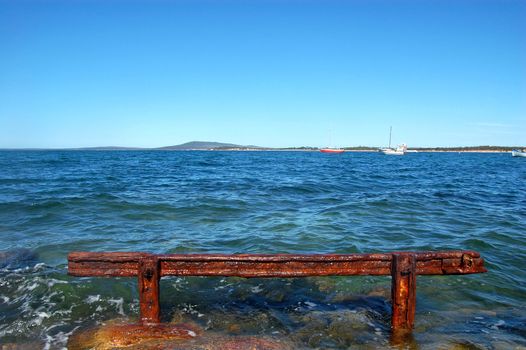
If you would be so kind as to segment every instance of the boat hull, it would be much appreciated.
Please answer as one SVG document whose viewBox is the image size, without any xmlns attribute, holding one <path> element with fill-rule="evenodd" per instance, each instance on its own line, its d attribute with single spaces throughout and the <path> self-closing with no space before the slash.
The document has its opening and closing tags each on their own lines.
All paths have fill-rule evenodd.
<svg viewBox="0 0 526 350">
<path fill-rule="evenodd" d="M 405 154 L 405 152 L 401 150 L 387 149 L 380 149 L 379 152 L 386 155 L 394 155 L 401 156 Z"/>
<path fill-rule="evenodd" d="M 345 151 L 342 149 L 334 149 L 327 148 L 323 149 L 320 149 L 320 152 L 324 153 L 328 153 L 335 154 L 343 153 Z"/>
<path fill-rule="evenodd" d="M 516 150 L 512 151 L 512 156 L 515 157 L 526 157 L 526 152 L 518 151 L 514 151 Z"/>
</svg>

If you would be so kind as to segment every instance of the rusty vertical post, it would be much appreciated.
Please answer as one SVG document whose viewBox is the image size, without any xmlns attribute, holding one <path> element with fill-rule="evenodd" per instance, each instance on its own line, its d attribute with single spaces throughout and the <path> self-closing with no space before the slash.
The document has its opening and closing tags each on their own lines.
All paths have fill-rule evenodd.
<svg viewBox="0 0 526 350">
<path fill-rule="evenodd" d="M 160 266 L 158 258 L 154 256 L 149 256 L 139 259 L 139 265 L 138 277 L 139 289 L 140 315 L 140 322 L 144 324 L 153 324 L 160 323 L 159 285 L 160 275 Z"/>
<path fill-rule="evenodd" d="M 392 293 L 392 312 L 391 327 L 393 331 L 398 331 L 402 330 L 409 331 L 413 328 L 414 322 L 416 302 L 416 258 L 414 254 L 410 253 L 394 253 L 392 256 L 392 264 L 391 268 L 392 282 L 391 295 Z"/>
</svg>

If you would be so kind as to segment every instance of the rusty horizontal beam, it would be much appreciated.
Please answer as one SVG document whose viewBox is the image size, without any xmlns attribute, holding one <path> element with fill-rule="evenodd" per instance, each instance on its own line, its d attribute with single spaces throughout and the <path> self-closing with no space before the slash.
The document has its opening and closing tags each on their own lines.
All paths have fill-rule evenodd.
<svg viewBox="0 0 526 350">
<path fill-rule="evenodd" d="M 160 276 L 217 276 L 258 277 L 295 277 L 318 276 L 382 275 L 391 275 L 392 269 L 393 253 L 353 254 L 329 254 L 307 255 L 279 254 L 238 254 L 234 255 L 216 254 L 182 254 L 156 255 L 138 252 L 132 253 L 110 252 L 99 253 L 89 252 L 71 252 L 68 257 L 68 274 L 75 276 L 118 276 L 127 277 L 138 276 L 139 262 L 144 259 L 154 257 L 159 261 L 160 269 Z M 445 252 L 403 252 L 403 254 L 411 254 L 415 256 L 417 275 L 468 274 L 486 272 L 483 260 L 478 252 L 470 251 L 447 251 Z"/>
<path fill-rule="evenodd" d="M 68 257 L 68 274 L 76 276 L 103 276 L 107 277 L 120 276 L 127 277 L 138 276 L 141 324 L 148 327 L 160 323 L 159 281 L 162 276 L 216 276 L 267 277 L 343 276 L 358 275 L 390 275 L 392 279 L 392 318 L 391 325 L 394 335 L 410 332 L 413 327 L 416 304 L 416 275 L 468 274 L 486 272 L 483 260 L 476 251 L 448 251 L 446 252 L 402 252 L 367 254 L 321 254 L 317 255 L 267 254 L 239 254 L 235 255 L 215 254 L 181 254 L 159 255 L 137 252 L 133 253 L 109 252 L 96 253 L 88 252 L 71 252 Z"/>
</svg>

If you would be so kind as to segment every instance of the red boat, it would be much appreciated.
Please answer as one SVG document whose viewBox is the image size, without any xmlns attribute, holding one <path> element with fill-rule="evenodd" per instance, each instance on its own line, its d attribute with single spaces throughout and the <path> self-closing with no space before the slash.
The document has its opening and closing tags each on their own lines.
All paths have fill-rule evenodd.
<svg viewBox="0 0 526 350">
<path fill-rule="evenodd" d="M 344 149 L 325 148 L 321 149 L 320 148 L 320 152 L 325 153 L 343 153 L 344 151 Z"/>
</svg>

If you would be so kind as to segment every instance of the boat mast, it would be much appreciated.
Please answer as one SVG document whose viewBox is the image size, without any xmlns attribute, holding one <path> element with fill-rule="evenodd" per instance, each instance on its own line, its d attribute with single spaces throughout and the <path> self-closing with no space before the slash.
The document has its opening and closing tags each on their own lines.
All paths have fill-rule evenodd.
<svg viewBox="0 0 526 350">
<path fill-rule="evenodd" d="M 391 140 L 392 126 L 390 126 L 390 130 L 389 143 L 389 147 L 387 148 L 391 148 Z"/>
</svg>

